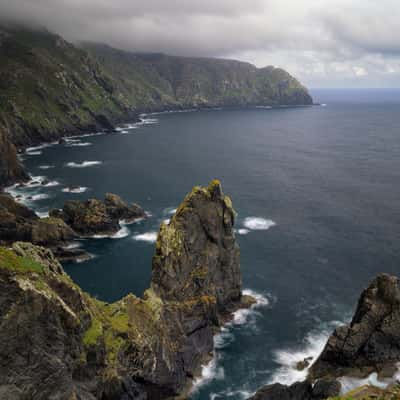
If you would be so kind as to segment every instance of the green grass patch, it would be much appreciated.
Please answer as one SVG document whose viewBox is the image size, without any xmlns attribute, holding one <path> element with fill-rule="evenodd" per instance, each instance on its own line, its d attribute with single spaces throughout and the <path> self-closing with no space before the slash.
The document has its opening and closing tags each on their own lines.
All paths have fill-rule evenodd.
<svg viewBox="0 0 400 400">
<path fill-rule="evenodd" d="M 97 319 L 96 318 L 92 318 L 91 325 L 84 335 L 83 340 L 84 345 L 88 346 L 95 345 L 97 342 L 98 337 L 102 335 L 103 331 L 103 327 L 101 322 Z"/>
<path fill-rule="evenodd" d="M 39 263 L 27 257 L 22 257 L 18 256 L 11 250 L 4 248 L 0 248 L 0 268 L 21 273 L 35 272 L 40 273 L 43 271 L 43 266 Z"/>
</svg>

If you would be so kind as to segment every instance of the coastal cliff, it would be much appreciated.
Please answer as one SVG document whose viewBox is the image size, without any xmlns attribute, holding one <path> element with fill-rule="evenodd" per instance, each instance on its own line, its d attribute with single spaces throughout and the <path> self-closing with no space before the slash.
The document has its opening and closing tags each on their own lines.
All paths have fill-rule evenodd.
<svg viewBox="0 0 400 400">
<path fill-rule="evenodd" d="M 24 171 L 22 165 L 18 159 L 16 149 L 13 143 L 11 142 L 5 129 L 0 126 L 0 188 L 5 185 L 10 184 L 16 181 L 27 179 L 27 175 Z"/>
<path fill-rule="evenodd" d="M 57 35 L 42 29 L 33 30 L 19 26 L 2 24 L 0 28 L 0 143 L 1 160 L 0 165 L 0 187 L 19 179 L 21 174 L 13 145 L 20 148 L 45 142 L 56 141 L 66 135 L 100 131 L 112 131 L 116 123 L 137 121 L 141 112 L 210 107 L 294 105 L 310 105 L 313 101 L 306 88 L 284 70 L 272 67 L 259 69 L 250 64 L 232 60 L 176 57 L 159 54 L 139 54 L 126 52 L 103 45 L 86 44 L 74 45 Z"/>
<path fill-rule="evenodd" d="M 295 383 L 290 386 L 278 384 L 267 385 L 259 390 L 250 400 L 273 400 L 277 399 L 298 400 L 312 400 L 334 398 L 338 400 L 346 400 L 353 399 L 366 400 L 374 398 L 385 400 L 400 399 L 400 388 L 399 383 L 395 378 L 400 360 L 400 282 L 397 277 L 386 274 L 379 274 L 361 294 L 353 317 L 349 325 L 343 325 L 337 328 L 329 338 L 322 352 L 309 369 L 307 380 Z M 380 387 L 365 385 L 356 388 L 340 397 L 341 386 L 340 379 L 344 377 L 359 379 L 367 378 L 371 373 L 376 373 L 381 382 Z"/>
<path fill-rule="evenodd" d="M 102 302 L 83 292 L 66 274 L 50 250 L 27 243 L 17 242 L 10 248 L 0 248 L 0 337 L 8 340 L 0 340 L 0 398 L 15 400 L 26 399 L 99 399 L 103 400 L 124 399 L 161 399 L 175 397 L 189 391 L 192 379 L 199 373 L 201 365 L 210 359 L 213 348 L 213 335 L 236 308 L 251 305 L 254 300 L 242 295 L 238 248 L 233 231 L 234 213 L 230 199 L 224 195 L 219 181 L 214 181 L 206 188 L 196 187 L 186 198 L 168 224 L 161 225 L 153 260 L 151 285 L 141 299 L 131 294 L 112 304 Z"/>
</svg>

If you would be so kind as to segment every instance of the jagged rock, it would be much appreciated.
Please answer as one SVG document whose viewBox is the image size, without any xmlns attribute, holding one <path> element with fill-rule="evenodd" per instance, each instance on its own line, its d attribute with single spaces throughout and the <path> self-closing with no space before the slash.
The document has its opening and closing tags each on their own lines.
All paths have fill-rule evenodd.
<svg viewBox="0 0 400 400">
<path fill-rule="evenodd" d="M 111 234 L 117 232 L 120 228 L 120 226 L 117 219 L 112 219 L 110 215 L 108 214 L 104 203 L 95 199 L 90 199 L 86 201 L 71 200 L 65 203 L 62 210 L 51 210 L 49 214 L 50 216 L 62 219 L 79 234 L 88 236 L 98 234 Z"/>
<path fill-rule="evenodd" d="M 68 241 L 76 237 L 76 235 L 71 228 L 66 225 L 64 221 L 56 218 L 46 218 L 40 219 L 34 212 L 24 205 L 18 203 L 9 195 L 4 193 L 0 193 L 0 243 L 11 243 L 17 241 L 26 241 L 41 245 L 52 246 Z"/>
<path fill-rule="evenodd" d="M 316 382 L 314 385 L 310 382 L 306 380 L 302 382 L 297 382 L 289 386 L 278 383 L 274 384 L 268 385 L 257 391 L 255 395 L 248 399 L 251 400 L 321 400 L 336 396 L 340 393 L 341 385 L 339 381 L 323 379 Z"/>
<path fill-rule="evenodd" d="M 104 203 L 106 207 L 108 213 L 113 219 L 122 220 L 126 220 L 128 223 L 136 219 L 141 218 L 145 216 L 145 212 L 139 205 L 134 203 L 129 205 L 124 201 L 118 195 L 110 193 L 106 193 Z"/>
<path fill-rule="evenodd" d="M 20 180 L 24 180 L 29 179 L 23 168 L 17 156 L 17 152 L 15 147 L 9 139 L 7 132 L 0 124 L 0 187 L 2 187 Z"/>
<path fill-rule="evenodd" d="M 214 182 L 207 188 L 195 188 L 187 197 L 168 226 L 161 226 L 154 258 L 152 283 L 142 299 L 130 295 L 112 304 L 103 303 L 82 292 L 64 272 L 50 250 L 25 243 L 15 243 L 12 250 L 0 247 L 0 394 L 7 398 L 45 400 L 52 398 L 62 400 L 80 399 L 91 400 L 154 400 L 171 398 L 188 390 L 192 379 L 200 370 L 201 364 L 209 360 L 213 347 L 213 335 L 229 311 L 242 305 L 239 254 L 233 231 L 234 213 L 229 199 L 223 195 L 219 182 Z M 182 277 L 175 274 L 177 291 L 167 275 L 162 273 L 161 268 L 173 274 L 176 270 Z"/>
<path fill-rule="evenodd" d="M 130 222 L 134 220 L 145 216 L 144 210 L 139 206 L 135 204 L 129 206 L 117 195 L 108 193 L 105 198 L 104 202 L 96 199 L 91 199 L 84 201 L 72 200 L 65 203 L 62 210 L 50 210 L 50 216 L 62 219 L 68 225 L 75 231 L 81 235 L 89 236 L 98 234 L 107 235 L 115 233 L 121 229 L 120 220 L 127 220 Z"/>
<path fill-rule="evenodd" d="M 240 254 L 233 229 L 235 215 L 230 198 L 223 195 L 220 183 L 214 180 L 207 188 L 197 187 L 186 197 L 169 224 L 162 224 L 156 247 L 156 253 L 153 259 L 152 288 L 156 294 L 166 301 L 184 301 L 188 299 L 203 296 L 213 298 L 216 303 L 218 312 L 224 313 L 232 304 L 234 308 L 241 299 L 241 279 L 239 258 Z"/>
<path fill-rule="evenodd" d="M 358 302 L 357 308 L 350 325 L 338 327 L 330 337 L 323 351 L 310 370 L 310 377 L 353 375 L 365 376 L 374 371 L 380 372 L 400 361 L 400 295 L 399 278 L 385 274 L 377 276 L 363 292 Z"/>
</svg>

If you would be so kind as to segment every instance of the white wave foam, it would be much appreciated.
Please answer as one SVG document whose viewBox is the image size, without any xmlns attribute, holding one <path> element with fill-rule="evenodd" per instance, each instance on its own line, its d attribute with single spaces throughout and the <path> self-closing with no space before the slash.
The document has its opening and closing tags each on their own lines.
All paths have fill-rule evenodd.
<svg viewBox="0 0 400 400">
<path fill-rule="evenodd" d="M 37 168 L 44 170 L 50 169 L 56 167 L 53 165 L 42 165 Z"/>
<path fill-rule="evenodd" d="M 157 124 L 159 122 L 157 118 L 142 118 L 140 122 L 139 121 L 138 125 L 140 124 L 144 125 L 151 124 Z"/>
<path fill-rule="evenodd" d="M 167 225 L 170 223 L 170 219 L 168 217 L 166 220 L 165 218 L 162 222 Z"/>
<path fill-rule="evenodd" d="M 311 365 L 321 353 L 329 337 L 333 327 L 339 325 L 339 322 L 335 321 L 328 325 L 331 327 L 309 333 L 304 340 L 303 345 L 295 348 L 291 348 L 275 351 L 275 360 L 280 366 L 276 372 L 273 375 L 269 383 L 277 383 L 277 382 L 288 385 L 292 384 L 297 381 L 301 381 L 307 378 L 308 370 Z M 297 367 L 298 362 L 303 362 L 306 358 L 309 362 L 310 366 L 300 371 Z"/>
<path fill-rule="evenodd" d="M 218 367 L 217 364 L 218 358 L 216 353 L 214 351 L 213 357 L 210 362 L 202 366 L 201 376 L 194 379 L 193 384 L 191 391 L 192 393 L 197 391 L 201 387 L 210 382 L 214 380 L 222 380 L 225 378 L 224 371 L 223 367 Z"/>
<path fill-rule="evenodd" d="M 40 218 L 45 218 L 49 217 L 49 212 L 47 211 L 35 211 L 36 215 Z"/>
<path fill-rule="evenodd" d="M 267 230 L 276 224 L 274 221 L 259 217 L 248 217 L 244 219 L 243 224 L 245 228 L 252 230 Z"/>
<path fill-rule="evenodd" d="M 40 145 L 36 146 L 29 147 L 25 149 L 25 153 L 28 155 L 38 155 L 42 154 L 42 150 L 48 147 L 54 146 L 58 142 L 52 142 L 48 143 L 44 143 Z"/>
<path fill-rule="evenodd" d="M 122 221 L 120 221 L 121 227 L 116 233 L 112 234 L 100 234 L 91 236 L 91 238 L 96 239 L 103 239 L 107 238 L 112 239 L 120 239 L 129 236 L 130 232 L 130 231 L 125 225 Z"/>
<path fill-rule="evenodd" d="M 247 235 L 250 231 L 250 230 L 245 228 L 241 228 L 237 230 L 237 233 L 241 235 Z"/>
<path fill-rule="evenodd" d="M 130 231 L 126 226 L 122 226 L 120 230 L 118 232 L 111 236 L 111 239 L 119 239 L 124 238 L 130 235 Z"/>
<path fill-rule="evenodd" d="M 133 239 L 137 241 L 143 241 L 152 243 L 156 242 L 157 238 L 157 232 L 151 231 L 153 232 L 148 232 L 141 234 L 137 234 L 133 236 Z"/>
<path fill-rule="evenodd" d="M 47 187 L 53 187 L 58 186 L 61 184 L 56 180 L 52 180 L 54 181 L 50 181 L 46 183 L 42 184 L 42 186 Z"/>
<path fill-rule="evenodd" d="M 251 397 L 254 393 L 244 390 L 238 390 L 234 391 L 230 390 L 227 390 L 216 393 L 211 393 L 210 396 L 210 400 L 220 400 L 225 399 L 230 397 L 234 397 L 237 399 L 245 400 Z"/>
<path fill-rule="evenodd" d="M 259 105 L 261 106 L 256 106 L 256 108 L 261 109 L 272 109 L 272 106 L 267 106 Z"/>
<path fill-rule="evenodd" d="M 68 167 L 73 168 L 84 168 L 93 166 L 97 165 L 101 165 L 103 163 L 100 161 L 84 161 L 80 163 L 73 162 L 69 162 L 65 165 Z"/>
<path fill-rule="evenodd" d="M 260 315 L 257 311 L 258 308 L 268 306 L 270 303 L 267 297 L 254 291 L 249 289 L 243 290 L 243 294 L 253 297 L 257 301 L 250 308 L 246 308 L 240 309 L 234 312 L 232 321 L 227 325 L 243 325 L 248 324 L 254 326 L 256 322 L 256 317 Z"/>
<path fill-rule="evenodd" d="M 84 147 L 91 146 L 92 144 L 91 142 L 87 142 L 73 141 L 75 142 L 70 141 L 72 142 L 66 144 L 70 147 Z"/>
<path fill-rule="evenodd" d="M 395 383 L 399 381 L 400 377 L 400 363 L 396 363 L 397 371 L 391 378 L 379 379 L 376 372 L 370 374 L 370 375 L 363 379 L 350 377 L 340 377 L 338 380 L 341 382 L 342 386 L 341 390 L 341 394 L 344 394 L 359 387 L 366 385 L 369 385 L 384 389 L 390 385 Z"/>
<path fill-rule="evenodd" d="M 88 187 L 67 187 L 62 189 L 62 192 L 66 193 L 70 193 L 77 194 L 86 192 L 88 189 Z"/>
<path fill-rule="evenodd" d="M 214 348 L 218 350 L 218 349 L 222 349 L 228 346 L 233 342 L 234 342 L 235 338 L 232 332 L 226 327 L 222 327 L 219 333 L 214 336 Z"/>
<path fill-rule="evenodd" d="M 36 201 L 38 201 L 50 198 L 51 197 L 47 194 L 41 193 L 39 194 L 35 194 L 30 197 L 32 198 L 27 198 L 27 200 Z"/>
<path fill-rule="evenodd" d="M 63 245 L 63 249 L 67 250 L 71 250 L 79 248 L 82 246 L 81 243 L 77 242 L 72 242 L 68 244 L 64 246 Z"/>
</svg>

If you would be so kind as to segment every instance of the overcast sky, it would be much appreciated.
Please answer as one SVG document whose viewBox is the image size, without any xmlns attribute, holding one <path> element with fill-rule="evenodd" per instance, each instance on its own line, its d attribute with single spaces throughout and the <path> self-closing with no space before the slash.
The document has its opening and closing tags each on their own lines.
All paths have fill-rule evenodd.
<svg viewBox="0 0 400 400">
<path fill-rule="evenodd" d="M 169 54 L 234 58 L 254 63 L 258 66 L 273 65 L 285 68 L 309 87 L 400 87 L 400 0 L 0 0 L 0 16 L 27 21 L 45 26 L 71 40 L 92 40 L 105 42 L 114 46 L 135 51 L 164 52 Z"/>
</svg>

